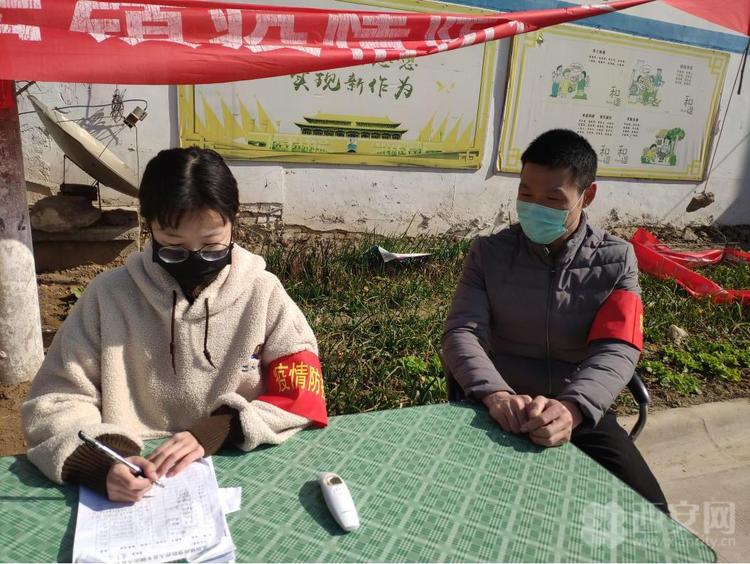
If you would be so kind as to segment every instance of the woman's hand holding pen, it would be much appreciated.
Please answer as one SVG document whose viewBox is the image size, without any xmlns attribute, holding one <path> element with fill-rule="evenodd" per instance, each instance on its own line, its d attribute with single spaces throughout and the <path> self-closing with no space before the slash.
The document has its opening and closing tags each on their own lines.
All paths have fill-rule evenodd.
<svg viewBox="0 0 750 564">
<path fill-rule="evenodd" d="M 188 465 L 204 456 L 205 452 L 203 448 L 192 433 L 184 431 L 176 434 L 161 444 L 149 457 L 149 461 L 155 465 L 157 474 L 160 478 L 166 474 L 167 477 L 172 477 L 185 469 Z"/>
<path fill-rule="evenodd" d="M 117 502 L 135 502 L 140 501 L 145 494 L 150 490 L 153 484 L 158 478 L 156 467 L 153 463 L 139 456 L 132 456 L 125 459 L 142 468 L 146 477 L 139 477 L 134 475 L 132 470 L 123 464 L 119 463 L 113 464 L 109 470 L 106 480 L 107 493 L 109 500 Z"/>
</svg>

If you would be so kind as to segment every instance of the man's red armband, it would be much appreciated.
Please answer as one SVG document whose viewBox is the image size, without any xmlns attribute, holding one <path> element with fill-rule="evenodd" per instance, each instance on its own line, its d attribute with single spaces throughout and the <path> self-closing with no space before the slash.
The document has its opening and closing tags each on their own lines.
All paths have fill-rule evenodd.
<svg viewBox="0 0 750 564">
<path fill-rule="evenodd" d="M 643 306 L 639 294 L 625 290 L 614 290 L 599 308 L 591 327 L 588 338 L 588 342 L 600 339 L 614 339 L 626 342 L 642 352 L 643 346 Z"/>
</svg>

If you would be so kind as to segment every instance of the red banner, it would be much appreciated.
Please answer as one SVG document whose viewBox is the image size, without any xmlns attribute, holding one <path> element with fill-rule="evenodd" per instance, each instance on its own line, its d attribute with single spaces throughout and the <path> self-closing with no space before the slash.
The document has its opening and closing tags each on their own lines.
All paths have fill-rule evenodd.
<svg viewBox="0 0 750 564">
<path fill-rule="evenodd" d="M 679 9 L 722 26 L 750 36 L 750 0 L 723 0 L 719 1 L 701 0 L 664 0 L 669 4 Z"/>
<path fill-rule="evenodd" d="M 692 252 L 684 252 L 674 251 L 657 239 L 654 235 L 643 228 L 639 228 L 631 239 L 637 257 L 640 270 L 660 279 L 672 279 L 695 298 L 708 297 L 717 303 L 726 303 L 738 301 L 744 305 L 750 305 L 750 289 L 725 289 L 715 282 L 704 276 L 691 270 L 691 268 L 713 264 L 722 260 L 739 261 L 750 261 L 750 253 L 731 248 Z"/>
<path fill-rule="evenodd" d="M 198 0 L 143 0 L 139 2 L 111 2 L 88 0 L 0 0 L 0 79 L 131 84 L 192 84 L 237 81 L 321 70 L 438 53 L 648 3 L 654 0 L 621 0 L 586 6 L 485 15 L 344 11 L 265 6 Z"/>
</svg>

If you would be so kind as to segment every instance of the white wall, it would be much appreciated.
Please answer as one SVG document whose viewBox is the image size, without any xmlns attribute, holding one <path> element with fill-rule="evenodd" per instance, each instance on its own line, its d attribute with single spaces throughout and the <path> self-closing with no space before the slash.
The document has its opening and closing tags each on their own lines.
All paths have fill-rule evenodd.
<svg viewBox="0 0 750 564">
<path fill-rule="evenodd" d="M 488 231 L 506 224 L 512 216 L 517 180 L 513 175 L 493 174 L 493 164 L 501 122 L 510 40 L 500 41 L 498 63 L 482 168 L 470 172 L 379 167 L 349 167 L 337 165 L 277 165 L 231 162 L 231 167 L 238 179 L 242 203 L 273 202 L 282 203 L 284 223 L 304 225 L 313 229 L 373 230 L 385 233 L 411 233 L 455 231 L 468 234 Z M 746 77 L 742 95 L 734 94 L 713 164 L 708 190 L 715 193 L 717 202 L 705 209 L 687 215 L 684 210 L 690 198 L 704 187 L 696 183 L 600 180 L 598 196 L 588 212 L 595 223 L 667 222 L 678 226 L 693 222 L 735 224 L 750 223 L 750 78 Z M 121 86 L 126 98 L 147 98 L 149 115 L 139 127 L 140 169 L 160 149 L 178 144 L 176 92 L 173 86 Z M 34 112 L 20 116 L 27 180 L 55 187 L 62 179 L 62 155 L 42 127 Z M 137 168 L 135 130 L 110 126 L 109 107 L 101 108 L 70 108 L 70 117 L 79 121 L 133 168 Z M 114 85 L 84 85 L 40 83 L 29 90 L 49 106 L 81 104 L 109 104 Z M 659 3 L 635 9 L 631 13 L 715 31 L 720 28 Z M 731 53 L 716 129 L 717 133 L 741 62 L 741 55 Z M 107 189 L 103 195 L 106 203 L 128 203 L 128 199 Z M 88 181 L 70 162 L 67 168 L 67 181 Z M 33 110 L 24 96 L 19 102 L 21 112 Z M 125 109 L 132 109 L 137 104 L 129 103 Z"/>
</svg>

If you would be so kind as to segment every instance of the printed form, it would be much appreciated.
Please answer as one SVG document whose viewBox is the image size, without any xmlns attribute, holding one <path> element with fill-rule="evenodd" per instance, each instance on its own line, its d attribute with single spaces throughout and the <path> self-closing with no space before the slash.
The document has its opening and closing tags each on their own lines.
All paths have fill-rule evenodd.
<svg viewBox="0 0 750 564">
<path fill-rule="evenodd" d="M 241 495 L 240 489 L 219 490 L 212 461 L 204 459 L 194 463 L 175 477 L 163 479 L 164 488 L 153 487 L 139 503 L 129 504 L 112 502 L 84 487 L 80 488 L 78 511 L 73 550 L 73 562 L 159 562 L 180 560 L 197 561 L 234 561 L 234 547 L 224 515 L 232 504 L 239 506 L 236 498 Z"/>
</svg>

